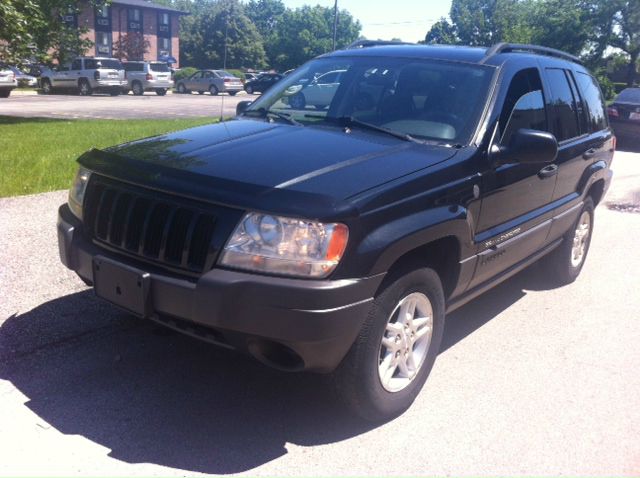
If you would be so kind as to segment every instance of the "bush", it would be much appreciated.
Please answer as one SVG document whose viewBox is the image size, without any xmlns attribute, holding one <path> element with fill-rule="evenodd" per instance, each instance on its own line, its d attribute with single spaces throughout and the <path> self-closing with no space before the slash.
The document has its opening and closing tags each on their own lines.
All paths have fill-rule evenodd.
<svg viewBox="0 0 640 478">
<path fill-rule="evenodd" d="M 234 69 L 227 69 L 228 72 L 241 79 L 241 80 L 245 80 L 246 78 L 244 72 L 240 71 L 242 70 Z"/>
<path fill-rule="evenodd" d="M 174 80 L 178 80 L 186 78 L 194 74 L 199 69 L 192 67 L 185 67 L 176 72 L 174 76 Z"/>
<path fill-rule="evenodd" d="M 608 77 L 605 69 L 601 68 L 595 71 L 595 76 L 599 83 L 604 97 L 606 101 L 612 100 L 615 97 L 616 93 L 614 89 L 614 85 Z"/>
<path fill-rule="evenodd" d="M 619 94 L 620 92 L 626 88 L 627 88 L 627 84 L 622 82 L 614 82 L 612 84 L 615 91 L 615 94 Z"/>
</svg>

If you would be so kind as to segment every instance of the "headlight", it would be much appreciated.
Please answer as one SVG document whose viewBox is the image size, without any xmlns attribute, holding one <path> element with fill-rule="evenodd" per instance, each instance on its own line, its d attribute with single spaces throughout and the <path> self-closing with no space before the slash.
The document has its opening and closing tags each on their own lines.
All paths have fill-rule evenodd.
<svg viewBox="0 0 640 478">
<path fill-rule="evenodd" d="M 77 173 L 69 192 L 68 201 L 69 207 L 73 214 L 80 219 L 82 219 L 84 196 L 91 172 L 83 167 L 80 167 Z"/>
<path fill-rule="evenodd" d="M 241 269 L 300 277 L 321 278 L 328 276 L 338 264 L 345 250 L 348 238 L 348 226 L 337 223 L 325 224 L 318 222 L 248 212 L 242 219 L 226 245 L 219 261 L 221 265 Z"/>
</svg>

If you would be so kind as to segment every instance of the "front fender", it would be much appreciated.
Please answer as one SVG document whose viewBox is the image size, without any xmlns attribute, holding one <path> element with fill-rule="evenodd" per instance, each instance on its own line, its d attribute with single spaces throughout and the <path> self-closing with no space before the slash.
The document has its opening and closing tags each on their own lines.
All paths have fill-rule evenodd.
<svg viewBox="0 0 640 478">
<path fill-rule="evenodd" d="M 372 255 L 377 258 L 372 268 L 371 275 L 387 271 L 400 257 L 413 250 L 430 242 L 452 236 L 457 240 L 460 247 L 460 253 L 464 257 L 471 253 L 472 241 L 472 228 L 470 222 L 470 216 L 467 209 L 459 206 L 441 206 L 415 213 L 385 224 L 371 232 L 360 244 L 357 251 L 359 257 Z"/>
</svg>

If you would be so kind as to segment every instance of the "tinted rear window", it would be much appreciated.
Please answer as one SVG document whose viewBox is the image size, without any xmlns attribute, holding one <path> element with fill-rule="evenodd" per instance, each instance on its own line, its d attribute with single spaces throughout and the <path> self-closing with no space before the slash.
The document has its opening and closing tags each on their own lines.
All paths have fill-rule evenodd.
<svg viewBox="0 0 640 478">
<path fill-rule="evenodd" d="M 151 71 L 158 72 L 169 72 L 170 70 L 167 64 L 165 63 L 150 63 L 150 67 Z"/>
<path fill-rule="evenodd" d="M 624 90 L 620 93 L 616 99 L 616 101 L 628 102 L 635 103 L 640 103 L 640 88 L 629 88 Z"/>
<path fill-rule="evenodd" d="M 577 72 L 576 79 L 581 91 L 585 99 L 588 112 L 589 122 L 589 131 L 592 132 L 599 131 L 607 127 L 604 102 L 598 85 L 595 79 L 589 75 L 579 72 Z"/>
<path fill-rule="evenodd" d="M 558 141 L 567 140 L 579 136 L 578 114 L 575 99 L 565 71 L 561 69 L 547 69 L 547 75 L 550 85 L 550 96 L 551 106 L 555 111 L 553 131 Z"/>
<path fill-rule="evenodd" d="M 144 65 L 143 63 L 139 63 L 125 62 L 127 63 L 123 63 L 123 66 L 126 71 L 137 71 L 141 72 L 144 71 Z"/>
<path fill-rule="evenodd" d="M 227 71 L 223 70 L 217 70 L 215 71 L 219 76 L 224 77 L 230 77 L 234 78 L 236 77 Z"/>
<path fill-rule="evenodd" d="M 90 69 L 96 68 L 96 64 L 97 63 L 101 64 L 97 68 L 100 69 L 113 69 L 120 70 L 124 69 L 122 64 L 119 60 L 105 59 L 98 60 L 85 60 L 85 68 Z"/>
</svg>

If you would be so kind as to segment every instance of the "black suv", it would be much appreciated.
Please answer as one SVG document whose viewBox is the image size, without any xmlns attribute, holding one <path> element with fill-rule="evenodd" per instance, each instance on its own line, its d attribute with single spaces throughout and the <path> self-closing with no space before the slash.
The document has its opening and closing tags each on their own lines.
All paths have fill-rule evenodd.
<svg viewBox="0 0 640 478">
<path fill-rule="evenodd" d="M 253 103 L 239 103 L 239 118 L 222 124 L 204 126 L 101 150 L 92 150 L 79 157 L 80 168 L 66 204 L 59 209 L 58 235 L 61 260 L 94 288 L 97 295 L 129 311 L 207 341 L 244 351 L 266 364 L 287 371 L 331 372 L 340 397 L 359 415 L 374 420 L 397 416 L 413 402 L 434 364 L 443 334 L 445 315 L 546 255 L 550 281 L 567 284 L 578 276 L 587 256 L 594 223 L 594 209 L 610 186 L 614 142 L 598 83 L 576 58 L 562 52 L 529 45 L 500 44 L 490 48 L 405 45 L 371 46 L 335 52 L 313 60 L 289 75 Z M 340 72 L 339 79 L 320 88 L 314 80 L 330 72 Z M 300 100 L 313 95 L 315 106 Z"/>
</svg>

